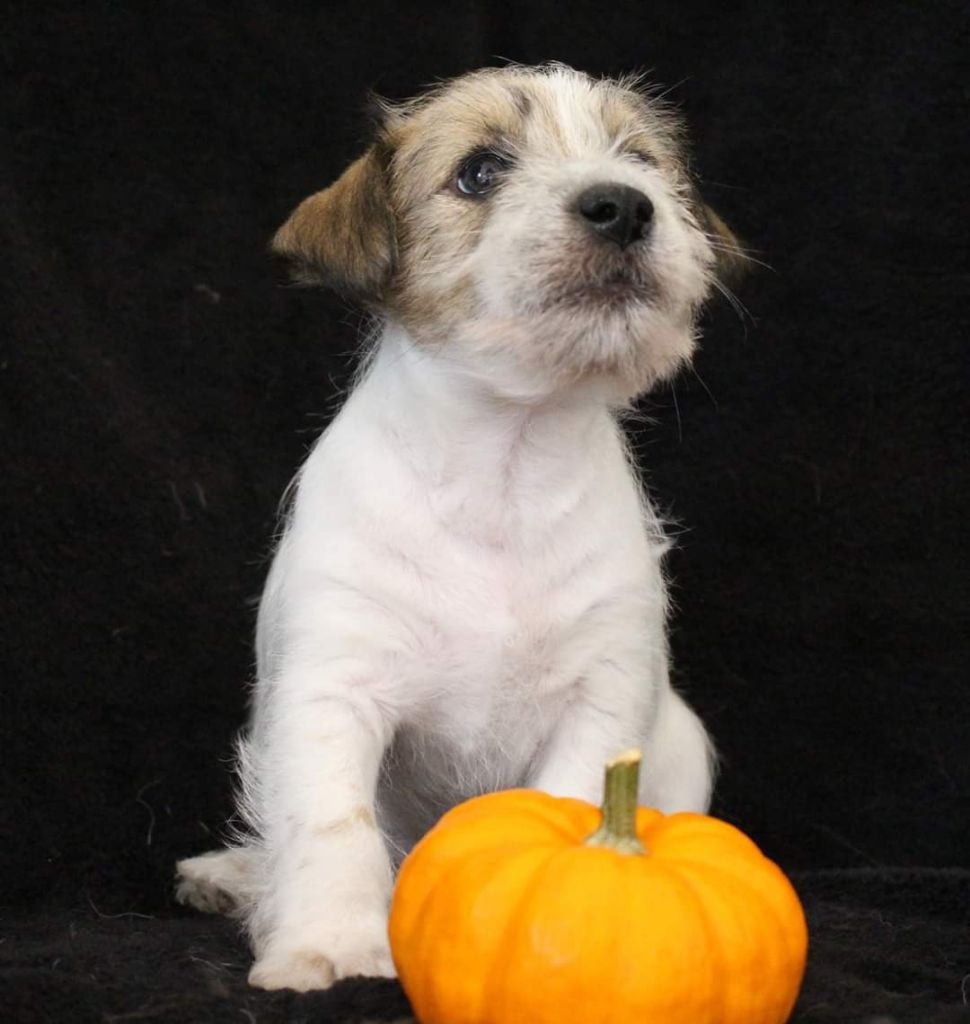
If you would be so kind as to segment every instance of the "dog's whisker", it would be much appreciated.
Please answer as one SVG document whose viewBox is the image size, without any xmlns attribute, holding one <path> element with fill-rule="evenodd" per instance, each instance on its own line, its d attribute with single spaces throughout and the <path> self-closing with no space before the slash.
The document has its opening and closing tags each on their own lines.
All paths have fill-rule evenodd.
<svg viewBox="0 0 970 1024">
<path fill-rule="evenodd" d="M 682 423 L 679 405 L 676 392 L 676 380 L 672 379 L 670 383 L 671 394 L 676 417 L 678 432 L 678 442 L 683 444 L 683 436 Z"/>
<path fill-rule="evenodd" d="M 750 320 L 753 324 L 754 320 L 750 313 L 741 301 L 729 287 L 712 275 L 711 280 L 712 286 L 727 300 L 745 328 L 745 337 L 747 337 L 747 321 Z"/>
<path fill-rule="evenodd" d="M 719 409 L 719 404 L 712 391 L 700 374 L 696 367 L 695 363 L 692 361 L 687 364 L 690 371 L 710 398 L 711 402 L 715 409 Z"/>
<path fill-rule="evenodd" d="M 769 264 L 757 258 L 741 247 L 736 245 L 727 245 L 719 241 L 716 236 L 712 236 L 707 234 L 708 243 L 713 251 L 723 253 L 733 258 L 736 258 L 759 266 L 770 271 L 775 272 L 775 268 Z"/>
</svg>

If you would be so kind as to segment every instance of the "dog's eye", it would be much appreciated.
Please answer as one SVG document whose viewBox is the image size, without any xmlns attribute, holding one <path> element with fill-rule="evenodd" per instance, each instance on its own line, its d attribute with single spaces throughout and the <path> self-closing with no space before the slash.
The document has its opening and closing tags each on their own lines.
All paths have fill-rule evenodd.
<svg viewBox="0 0 970 1024">
<path fill-rule="evenodd" d="M 500 155 L 489 151 L 484 151 L 472 155 L 465 160 L 458 172 L 456 179 L 457 190 L 464 195 L 473 196 L 485 195 L 495 187 L 502 173 L 507 168 L 507 159 Z"/>
</svg>

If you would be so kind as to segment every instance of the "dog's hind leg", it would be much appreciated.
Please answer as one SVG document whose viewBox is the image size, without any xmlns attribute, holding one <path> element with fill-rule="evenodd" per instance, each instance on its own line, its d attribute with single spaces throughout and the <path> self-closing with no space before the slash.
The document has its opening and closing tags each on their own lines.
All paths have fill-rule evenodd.
<svg viewBox="0 0 970 1024">
<path fill-rule="evenodd" d="M 178 861 L 176 865 L 176 899 L 201 911 L 226 914 L 252 904 L 259 889 L 263 870 L 263 852 L 252 845 L 218 850 Z"/>
</svg>

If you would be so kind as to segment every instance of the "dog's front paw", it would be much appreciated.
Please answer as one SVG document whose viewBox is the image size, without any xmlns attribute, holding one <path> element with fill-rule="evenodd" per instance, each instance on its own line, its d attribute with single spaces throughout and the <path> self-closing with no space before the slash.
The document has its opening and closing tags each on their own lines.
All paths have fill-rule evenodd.
<svg viewBox="0 0 970 1024">
<path fill-rule="evenodd" d="M 385 928 L 366 931 L 355 929 L 339 934 L 309 937 L 303 942 L 290 941 L 284 944 L 271 944 L 255 963 L 249 974 L 249 984 L 268 990 L 291 989 L 303 992 L 328 988 L 342 978 L 361 976 L 391 978 L 396 977 Z"/>
<path fill-rule="evenodd" d="M 302 992 L 329 988 L 337 978 L 333 961 L 322 953 L 309 950 L 304 950 L 283 955 L 266 956 L 258 960 L 251 969 L 248 977 L 249 985 L 267 990 L 292 989 Z"/>
</svg>

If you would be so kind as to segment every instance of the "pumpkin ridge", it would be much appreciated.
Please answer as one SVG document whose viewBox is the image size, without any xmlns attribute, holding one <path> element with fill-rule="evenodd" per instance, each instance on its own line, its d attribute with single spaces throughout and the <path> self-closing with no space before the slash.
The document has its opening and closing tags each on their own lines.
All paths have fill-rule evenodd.
<svg viewBox="0 0 970 1024">
<path fill-rule="evenodd" d="M 438 826 L 418 843 L 400 869 L 397 887 L 408 892 L 409 898 L 405 906 L 397 908 L 399 918 L 402 913 L 411 921 L 418 920 L 426 914 L 429 902 L 453 871 L 459 871 L 463 863 L 471 857 L 495 856 L 512 857 L 542 845 L 557 850 L 570 838 L 550 831 L 548 835 L 514 835 L 515 825 L 535 826 L 534 818 L 525 813 L 512 815 L 511 824 L 499 807 L 469 822 L 447 823 L 438 831 Z M 488 834 L 493 822 L 502 826 L 493 834 Z M 413 907 L 415 889 L 419 902 L 418 908 Z M 461 843 L 452 843 L 452 836 L 460 837 Z M 411 876 L 418 880 L 412 883 Z"/>
<path fill-rule="evenodd" d="M 541 791 L 522 788 L 475 797 L 447 811 L 415 847 L 422 845 L 428 837 L 445 829 L 474 827 L 493 818 L 506 826 L 511 822 L 522 820 L 534 827 L 537 816 L 558 838 L 572 842 L 582 837 L 586 823 L 575 819 L 595 817 L 595 810 L 582 801 L 567 797 L 555 797 Z"/>
<path fill-rule="evenodd" d="M 532 958 L 534 963 L 542 958 L 533 951 L 529 927 L 543 921 L 551 908 L 547 902 L 541 910 L 551 884 L 549 876 L 555 876 L 566 892 L 582 884 L 582 875 L 591 869 L 591 854 L 601 858 L 601 871 L 620 872 L 600 887 L 619 895 L 628 887 L 627 880 L 634 885 L 638 876 L 653 858 L 649 855 L 631 855 L 608 848 L 588 848 L 580 845 L 563 849 L 543 862 L 537 870 L 544 874 L 510 913 L 508 926 L 502 932 L 501 947 Z M 518 1024 L 527 1018 L 509 1013 L 514 1009 L 516 996 L 522 991 L 522 977 L 509 970 L 507 956 L 504 961 L 495 964 L 489 975 L 499 975 L 499 984 L 494 986 L 494 977 L 489 976 L 488 987 L 497 990 L 497 1016 L 488 1020 L 514 1021 Z M 635 954 L 623 949 L 629 939 L 623 931 L 614 931 L 609 937 L 609 949 L 597 947 L 597 958 L 608 964 L 629 959 Z M 663 874 L 673 878 L 674 886 L 665 879 L 664 888 L 686 894 L 693 904 L 698 900 L 689 885 L 664 869 Z M 544 1014 L 536 1018 L 528 1017 L 530 1024 L 577 1021 L 577 1017 Z M 702 917 L 705 935 L 710 943 L 710 931 L 707 921 Z M 621 1016 L 613 1024 L 628 1024 L 629 1017 Z M 606 1015 L 597 1015 L 595 1020 L 604 1022 L 609 1019 Z M 556 866 L 556 860 L 568 860 L 573 863 Z M 617 1001 L 621 1013 L 625 1001 L 621 999 Z M 602 993 L 604 1001 L 610 998 L 606 989 Z M 706 1024 L 719 1019 L 704 1017 Z M 685 1017 L 677 1017 L 682 1024 Z M 692 1019 L 691 1024 L 700 1024 Z"/>
<path fill-rule="evenodd" d="M 410 961 L 421 965 L 417 980 L 411 971 L 398 968 L 402 983 L 406 982 L 411 991 L 408 996 L 419 995 L 421 1004 L 426 1007 L 430 1004 L 437 1014 L 439 1008 L 435 978 L 438 968 L 437 958 L 427 952 L 434 953 L 434 947 L 440 938 L 433 929 L 428 927 L 428 920 L 436 917 L 436 909 L 433 905 L 442 891 L 439 886 L 446 884 L 450 886 L 455 882 L 452 876 L 460 874 L 462 870 L 467 870 L 468 858 L 454 860 L 436 874 L 434 879 L 422 895 L 417 912 L 411 916 L 411 926 L 405 935 L 396 934 L 391 946 L 410 947 Z M 424 867 L 416 860 L 412 862 L 420 872 Z M 418 928 L 415 936 L 414 922 L 425 925 Z M 392 907 L 391 922 L 394 916 Z"/>
<path fill-rule="evenodd" d="M 548 829 L 551 839 L 561 840 L 571 844 L 583 838 L 584 823 L 577 821 L 579 808 L 583 816 L 588 816 L 587 806 L 570 798 L 562 798 L 550 797 L 546 794 L 539 794 L 545 798 L 531 806 L 522 805 L 510 811 L 498 809 L 504 826 L 519 820 L 524 820 L 534 827 L 536 818 Z"/>
<path fill-rule="evenodd" d="M 442 830 L 458 827 L 466 828 L 484 818 L 518 812 L 523 798 L 531 799 L 533 791 L 522 788 L 492 792 L 470 797 L 446 810 L 415 845 L 414 849 L 425 843 L 428 838 Z"/>
<path fill-rule="evenodd" d="M 687 893 L 693 906 L 695 922 L 699 922 L 706 937 L 706 956 L 717 960 L 718 975 L 724 976 L 726 969 L 726 959 L 719 941 L 719 937 L 715 932 L 708 917 L 706 902 L 692 882 L 681 875 L 673 863 L 660 858 L 654 858 L 654 868 L 667 877 L 668 881 L 672 881 L 682 893 Z M 726 1003 L 723 990 L 717 990 L 718 1008 L 718 1015 L 715 1020 L 725 1017 Z M 708 999 L 715 998 L 709 994 Z"/>
<path fill-rule="evenodd" d="M 510 854 L 494 848 L 485 848 L 435 864 L 435 874 L 421 896 L 419 904 L 415 911 L 408 910 L 409 920 L 405 942 L 414 943 L 414 922 L 424 922 L 437 913 L 434 905 L 441 894 L 451 892 L 455 885 L 456 877 L 470 871 L 469 864 L 477 866 L 479 861 L 493 862 L 507 859 L 518 851 L 514 851 Z M 435 987 L 430 976 L 438 967 L 433 956 L 417 956 L 418 961 L 424 963 L 426 969 L 422 972 L 420 984 L 425 993 L 435 993 Z M 422 863 L 422 857 L 411 860 L 410 868 L 420 876 L 427 872 L 427 866 Z M 426 926 L 418 932 L 437 942 L 437 938 Z M 424 950 L 419 939 L 419 949 L 423 955 Z M 391 922 L 394 917 L 392 906 Z"/>
<path fill-rule="evenodd" d="M 527 793 L 531 799 L 527 802 L 520 802 L 510 811 L 504 808 L 491 808 L 499 811 L 504 823 L 519 816 L 533 819 L 538 816 L 553 834 L 571 844 L 584 838 L 587 824 L 583 819 L 590 819 L 595 823 L 599 817 L 598 810 L 585 802 L 571 797 L 554 796 L 543 791 L 526 789 L 518 792 Z"/>
<path fill-rule="evenodd" d="M 686 839 L 703 838 L 701 849 L 706 849 L 713 858 L 717 856 L 716 852 L 712 852 L 712 840 L 732 848 L 737 854 L 750 856 L 756 854 L 763 857 L 763 853 L 754 841 L 735 826 L 727 822 L 691 812 L 677 812 L 670 815 L 664 815 L 653 823 L 654 840 L 676 847 Z"/>
<path fill-rule="evenodd" d="M 558 870 L 566 875 L 578 873 L 580 877 L 588 870 L 593 857 L 601 858 L 601 862 L 612 867 L 635 860 L 642 861 L 644 856 L 625 854 L 608 847 L 586 847 L 581 840 L 576 844 L 561 848 L 543 861 L 538 873 L 547 875 Z M 529 946 L 528 934 L 531 926 L 541 919 L 536 910 L 536 904 L 543 899 L 549 883 L 547 879 L 540 878 L 538 883 L 527 890 L 524 897 L 510 913 L 508 925 L 503 931 L 502 948 L 521 952 L 523 945 Z M 499 1016 L 489 1019 L 489 1024 L 498 1021 L 513 1021 L 517 1024 L 526 1024 L 526 1018 L 515 1014 L 514 1010 L 518 981 L 506 965 L 494 964 L 490 973 L 489 984 L 498 994 L 496 1000 Z M 558 1014 L 555 1018 L 544 1014 L 538 1018 L 528 1017 L 528 1024 L 546 1024 L 554 1019 L 557 1024 L 577 1019 L 569 1016 L 564 1017 Z M 611 951 L 622 942 L 622 935 L 612 934 L 611 939 Z M 555 861 L 572 861 L 568 867 L 557 867 Z M 562 892 L 567 893 L 578 884 L 573 880 Z M 536 959 L 530 948 L 526 948 L 526 955 Z M 511 1006 L 514 1013 L 508 1014 Z M 496 977 L 499 984 L 493 984 Z"/>
<path fill-rule="evenodd" d="M 450 902 L 450 893 L 461 889 L 465 879 L 480 877 L 493 881 L 505 867 L 514 872 L 517 856 L 536 854 L 536 845 L 522 843 L 511 854 L 506 850 L 493 847 L 476 851 L 450 863 L 436 878 L 425 894 L 418 913 L 411 919 L 419 925 L 405 936 L 395 935 L 399 943 L 412 945 L 408 962 L 422 965 L 417 977 L 410 971 L 401 971 L 402 981 L 407 980 L 409 988 L 418 995 L 425 1012 L 430 1009 L 429 1020 L 451 1022 L 454 1018 L 451 1007 L 442 1001 L 440 980 L 442 964 L 440 956 L 429 955 L 441 941 L 441 934 L 433 926 L 443 914 L 446 919 L 464 911 L 464 906 Z M 476 987 L 479 1001 L 474 1019 L 477 1023 L 487 1008 L 488 978 Z M 526 891 L 549 858 L 542 857 L 525 880 L 519 880 L 520 890 Z M 502 949 L 503 941 L 498 937 L 490 942 L 492 950 Z M 462 921 L 460 931 L 468 931 L 466 923 Z M 503 935 L 507 926 L 503 926 L 498 934 Z M 548 851 L 549 856 L 556 854 L 554 849 Z"/>
<path fill-rule="evenodd" d="M 528 882 L 523 888 L 524 898 L 514 907 L 510 908 L 505 925 L 501 931 L 501 937 L 496 944 L 496 948 L 506 950 L 509 946 L 509 940 L 510 934 L 517 925 L 523 906 L 527 906 L 534 891 L 534 884 L 538 875 L 545 871 L 553 860 L 565 851 L 560 847 L 549 851 L 547 856 L 538 863 L 530 874 Z M 501 983 L 503 979 L 504 964 L 500 961 L 493 961 L 486 975 L 486 980 L 483 986 L 483 991 L 490 992 L 495 988 L 500 988 L 501 984 L 495 985 L 496 979 Z"/>
<path fill-rule="evenodd" d="M 667 864 L 676 871 L 682 871 L 684 878 L 691 878 L 699 893 L 706 888 L 718 894 L 727 902 L 733 902 L 734 898 L 726 895 L 731 892 L 743 892 L 744 898 L 737 906 L 757 904 L 762 920 L 762 930 L 767 923 L 774 932 L 775 941 L 783 943 L 787 953 L 794 952 L 793 948 L 791 919 L 782 917 L 776 902 L 766 894 L 766 887 L 752 880 L 750 864 L 735 871 L 704 861 L 672 858 Z M 792 887 L 775 863 L 762 856 L 763 863 L 758 863 L 759 875 L 762 880 L 770 879 L 772 886 L 781 883 L 788 889 Z M 798 898 L 794 896 L 790 902 L 792 909 L 798 912 L 802 927 L 800 934 L 805 927 L 804 918 Z M 718 884 L 712 880 L 711 875 L 717 875 L 730 884 Z M 797 996 L 797 988 L 787 1009 L 789 1014 Z M 772 869 L 767 875 L 760 869 L 768 865 Z M 801 952 L 802 942 L 798 942 L 800 956 L 804 956 Z M 770 948 L 766 943 L 762 943 L 762 948 Z"/>
<path fill-rule="evenodd" d="M 431 905 L 442 892 L 449 893 L 454 889 L 455 877 L 460 875 L 463 871 L 471 871 L 470 865 L 480 873 L 479 861 L 486 859 L 483 851 L 448 865 L 452 869 L 439 876 L 435 885 L 429 890 L 428 899 L 424 905 L 422 919 L 431 916 Z M 421 973 L 421 982 L 426 998 L 430 997 L 430 1004 L 436 1015 L 442 1017 L 442 1010 L 438 988 L 435 983 L 435 976 L 440 968 L 435 956 L 423 956 L 424 969 Z M 484 1003 L 486 987 L 483 983 L 479 988 L 480 998 L 478 1003 Z M 497 860 L 502 856 L 493 851 L 487 859 L 487 864 Z M 426 931 L 435 943 L 439 940 L 426 926 Z"/>
<path fill-rule="evenodd" d="M 745 866 L 736 871 L 719 864 L 713 864 L 705 860 L 687 857 L 671 856 L 668 863 L 692 872 L 698 869 L 718 874 L 732 882 L 734 887 L 744 889 L 769 909 L 772 921 L 780 921 L 777 911 L 777 904 L 765 895 L 765 886 L 754 883 L 750 878 L 751 870 L 750 866 Z M 791 884 L 778 866 L 768 858 L 762 857 L 763 862 L 758 865 L 762 879 L 771 879 L 771 884 L 781 883 L 778 888 L 792 889 Z M 770 866 L 770 870 L 766 872 L 762 869 Z"/>
</svg>

